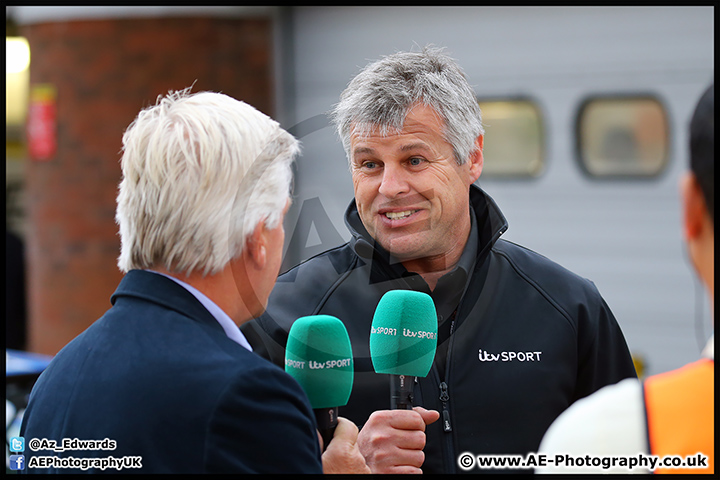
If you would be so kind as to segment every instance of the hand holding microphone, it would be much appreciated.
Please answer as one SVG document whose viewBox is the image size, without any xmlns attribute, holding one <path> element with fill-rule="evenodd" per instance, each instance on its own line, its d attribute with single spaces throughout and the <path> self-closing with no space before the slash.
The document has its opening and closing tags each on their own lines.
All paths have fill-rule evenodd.
<svg viewBox="0 0 720 480">
<path fill-rule="evenodd" d="M 342 474 L 346 473 L 361 474 L 372 473 L 359 449 L 357 444 L 358 430 L 357 426 L 349 420 L 342 417 L 338 417 L 338 423 L 332 441 L 322 455 L 323 471 L 326 474 Z"/>
<path fill-rule="evenodd" d="M 420 292 L 401 290 L 394 290 L 386 293 L 378 303 L 373 320 L 370 337 L 370 351 L 375 372 L 390 375 L 391 389 L 390 410 L 378 411 L 372 414 L 358 436 L 358 445 L 373 473 L 422 473 L 420 467 L 424 461 L 425 427 L 439 419 L 439 412 L 413 405 L 413 388 L 416 377 L 424 377 L 428 374 L 434 359 L 437 342 L 437 319 L 434 304 L 430 296 Z"/>
</svg>

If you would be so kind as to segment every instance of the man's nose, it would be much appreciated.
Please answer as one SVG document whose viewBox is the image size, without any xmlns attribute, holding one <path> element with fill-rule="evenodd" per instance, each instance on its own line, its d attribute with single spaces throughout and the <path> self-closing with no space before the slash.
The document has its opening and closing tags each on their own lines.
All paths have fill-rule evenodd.
<svg viewBox="0 0 720 480">
<path fill-rule="evenodd" d="M 401 166 L 388 163 L 386 163 L 383 170 L 381 183 L 379 189 L 379 193 L 388 198 L 394 198 L 410 191 L 410 186 L 407 177 L 408 173 L 404 171 Z"/>
</svg>

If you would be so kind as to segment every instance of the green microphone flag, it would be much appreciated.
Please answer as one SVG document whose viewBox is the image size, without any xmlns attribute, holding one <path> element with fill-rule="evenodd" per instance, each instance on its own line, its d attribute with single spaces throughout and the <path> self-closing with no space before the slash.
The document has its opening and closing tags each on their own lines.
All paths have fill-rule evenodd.
<svg viewBox="0 0 720 480">
<path fill-rule="evenodd" d="M 390 290 L 383 296 L 377 306 L 372 323 L 370 337 L 370 350 L 373 366 L 376 372 L 391 375 L 391 408 L 412 408 L 412 385 L 415 377 L 426 377 L 434 360 L 437 344 L 437 319 L 435 307 L 432 298 L 425 293 L 406 290 Z"/>
<path fill-rule="evenodd" d="M 347 404 L 352 388 L 354 372 L 352 350 L 347 331 L 342 321 L 335 317 L 327 315 L 317 315 L 298 318 L 293 324 L 289 333 L 286 349 L 285 370 L 300 383 L 307 395 L 313 408 L 322 408 L 343 406 Z"/>
</svg>

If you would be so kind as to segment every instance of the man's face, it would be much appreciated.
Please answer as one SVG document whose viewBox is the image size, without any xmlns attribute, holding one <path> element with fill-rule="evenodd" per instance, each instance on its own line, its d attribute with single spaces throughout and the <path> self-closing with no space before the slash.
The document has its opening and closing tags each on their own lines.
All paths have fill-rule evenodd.
<svg viewBox="0 0 720 480">
<path fill-rule="evenodd" d="M 444 121 L 430 106 L 416 105 L 407 116 L 401 132 L 384 136 L 374 132 L 367 136 L 351 135 L 351 167 L 356 203 L 361 220 L 371 236 L 401 261 L 448 255 L 463 249 L 469 232 L 469 187 L 479 177 L 482 167 L 482 150 L 464 164 L 458 167 L 453 154 L 452 146 L 443 139 Z M 478 143 L 482 148 L 482 137 L 478 137 Z"/>
</svg>

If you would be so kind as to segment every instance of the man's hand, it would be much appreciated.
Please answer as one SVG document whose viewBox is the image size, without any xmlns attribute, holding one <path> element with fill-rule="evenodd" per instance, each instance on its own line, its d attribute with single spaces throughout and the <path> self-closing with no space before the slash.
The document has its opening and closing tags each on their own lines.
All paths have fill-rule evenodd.
<svg viewBox="0 0 720 480">
<path fill-rule="evenodd" d="M 424 461 L 424 454 L 423 449 L 426 441 L 425 426 L 435 422 L 439 417 L 439 412 L 414 406 L 413 410 L 387 410 L 377 411 L 372 414 L 360 432 L 357 441 L 360 450 L 373 473 L 422 473 L 421 467 Z"/>
<path fill-rule="evenodd" d="M 357 444 L 358 430 L 357 426 L 349 420 L 342 417 L 338 417 L 338 423 L 331 441 L 322 456 L 323 472 L 326 474 L 335 474 L 352 473 L 356 474 L 367 473 L 371 473 L 370 469 L 366 464 L 363 455 L 361 454 Z M 322 445 L 322 439 L 320 438 L 321 447 Z"/>
</svg>

